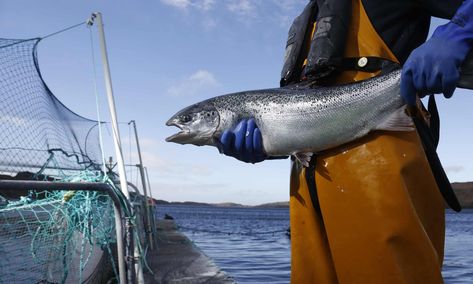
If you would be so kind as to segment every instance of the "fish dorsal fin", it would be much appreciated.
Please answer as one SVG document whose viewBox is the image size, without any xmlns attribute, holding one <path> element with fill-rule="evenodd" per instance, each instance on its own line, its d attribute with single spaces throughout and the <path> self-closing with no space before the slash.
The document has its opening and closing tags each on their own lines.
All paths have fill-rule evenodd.
<svg viewBox="0 0 473 284">
<path fill-rule="evenodd" d="M 297 152 L 299 153 L 295 153 L 294 156 L 304 167 L 308 167 L 309 165 L 309 163 L 313 155 L 313 153 L 311 152 Z"/>
<path fill-rule="evenodd" d="M 406 111 L 406 106 L 402 106 L 402 107 L 398 109 L 387 117 L 382 123 L 375 127 L 375 130 L 398 131 L 410 131 L 414 130 L 413 120 L 409 116 Z"/>
</svg>

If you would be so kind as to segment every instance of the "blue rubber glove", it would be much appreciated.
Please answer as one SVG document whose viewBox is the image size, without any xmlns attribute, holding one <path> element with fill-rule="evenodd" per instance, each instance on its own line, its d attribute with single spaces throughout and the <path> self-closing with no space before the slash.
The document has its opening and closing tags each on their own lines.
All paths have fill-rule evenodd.
<svg viewBox="0 0 473 284">
<path fill-rule="evenodd" d="M 261 133 L 252 117 L 251 119 L 240 121 L 234 130 L 225 130 L 221 136 L 220 140 L 221 144 L 221 151 L 226 155 L 234 157 L 239 160 L 249 163 L 256 163 L 264 160 L 268 157 L 263 150 L 262 137 Z"/>
<path fill-rule="evenodd" d="M 401 95 L 408 105 L 415 105 L 417 92 L 421 96 L 425 96 L 426 94 L 443 93 L 446 98 L 450 98 L 452 96 L 460 77 L 459 68 L 467 55 L 473 46 L 473 0 L 465 0 L 449 23 L 438 27 L 434 32 L 431 38 L 412 52 L 403 67 L 401 79 Z"/>
</svg>

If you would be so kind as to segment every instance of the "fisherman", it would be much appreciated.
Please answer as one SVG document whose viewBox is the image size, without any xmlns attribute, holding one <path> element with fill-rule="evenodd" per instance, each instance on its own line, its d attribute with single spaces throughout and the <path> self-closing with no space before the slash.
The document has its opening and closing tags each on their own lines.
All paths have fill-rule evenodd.
<svg viewBox="0 0 473 284">
<path fill-rule="evenodd" d="M 317 154 L 307 169 L 293 158 L 290 182 L 290 211 L 292 262 L 291 283 L 443 283 L 441 269 L 443 260 L 445 228 L 444 203 L 417 132 L 390 132 L 376 131 L 354 142 Z M 281 86 L 296 85 L 333 85 L 362 80 L 378 75 L 386 61 L 397 62 L 403 66 L 401 81 L 401 95 L 409 105 L 422 109 L 418 96 L 442 92 L 447 99 L 452 96 L 459 78 L 459 68 L 473 46 L 473 0 L 437 1 L 433 0 L 401 1 L 361 0 L 321 0 L 309 2 L 300 16 L 296 18 L 289 32 L 285 62 L 282 73 Z M 242 120 L 234 129 L 227 129 L 220 138 L 224 153 L 245 162 L 255 163 L 267 160 L 259 130 L 253 119 Z M 431 16 L 450 19 L 448 23 L 438 27 L 426 42 Z"/>
</svg>

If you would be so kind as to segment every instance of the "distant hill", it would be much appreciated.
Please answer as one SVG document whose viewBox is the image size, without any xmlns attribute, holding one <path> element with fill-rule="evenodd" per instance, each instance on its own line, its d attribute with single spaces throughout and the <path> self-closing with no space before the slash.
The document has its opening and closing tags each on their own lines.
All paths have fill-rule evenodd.
<svg viewBox="0 0 473 284">
<path fill-rule="evenodd" d="M 243 208 L 285 208 L 289 207 L 289 201 L 267 203 L 253 206 L 227 202 L 228 203 L 204 203 L 185 201 L 187 202 L 170 202 L 163 200 L 157 200 L 157 205 L 181 205 L 204 206 L 220 207 Z M 473 182 L 464 182 L 460 183 L 456 182 L 451 184 L 463 208 L 473 208 Z"/>
<path fill-rule="evenodd" d="M 246 207 L 250 207 L 252 206 L 248 206 L 236 203 L 226 202 L 227 203 L 222 203 L 208 204 L 209 206 L 222 207 L 243 207 L 241 208 Z"/>
<path fill-rule="evenodd" d="M 283 202 L 279 202 L 267 203 L 255 206 L 253 207 L 266 208 L 284 208 L 289 207 L 289 201 L 285 201 Z"/>
<path fill-rule="evenodd" d="M 473 208 L 473 182 L 466 182 L 458 183 L 456 182 L 451 184 L 463 208 Z"/>
<path fill-rule="evenodd" d="M 163 200 L 156 200 L 156 204 L 159 205 L 184 205 L 201 206 L 213 206 L 212 204 L 204 203 L 194 202 L 190 201 L 180 202 L 171 202 Z"/>
<path fill-rule="evenodd" d="M 182 205 L 203 206 L 221 207 L 242 208 L 254 208 L 252 207 L 261 208 L 280 208 L 289 207 L 289 202 L 281 202 L 267 203 L 259 205 L 251 206 L 253 205 L 243 205 L 241 204 L 228 202 L 224 203 L 208 203 L 192 202 L 188 201 L 184 202 L 170 202 L 163 200 L 156 200 L 156 204 L 159 205 Z"/>
</svg>

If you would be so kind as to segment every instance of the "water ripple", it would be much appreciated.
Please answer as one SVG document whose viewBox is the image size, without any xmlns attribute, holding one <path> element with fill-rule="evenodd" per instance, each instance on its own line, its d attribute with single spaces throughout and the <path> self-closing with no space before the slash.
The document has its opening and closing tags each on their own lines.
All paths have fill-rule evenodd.
<svg viewBox="0 0 473 284">
<path fill-rule="evenodd" d="M 289 209 L 226 208 L 221 208 L 197 206 L 180 206 L 164 205 L 159 207 L 158 212 L 161 218 L 165 213 L 174 216 L 181 229 L 197 246 L 214 260 L 216 264 L 234 278 L 239 283 L 290 283 L 290 239 L 284 234 L 289 225 Z M 446 220 L 447 222 L 445 256 L 443 271 L 444 280 L 446 284 L 473 283 L 473 209 L 464 209 L 460 214 L 447 209 Z"/>
</svg>

